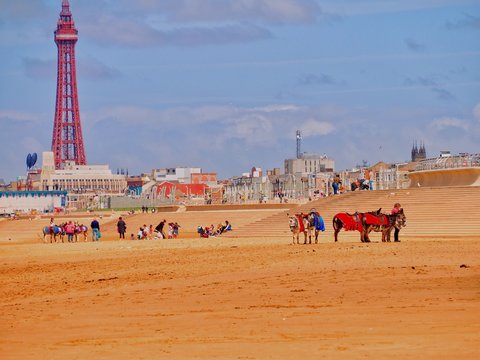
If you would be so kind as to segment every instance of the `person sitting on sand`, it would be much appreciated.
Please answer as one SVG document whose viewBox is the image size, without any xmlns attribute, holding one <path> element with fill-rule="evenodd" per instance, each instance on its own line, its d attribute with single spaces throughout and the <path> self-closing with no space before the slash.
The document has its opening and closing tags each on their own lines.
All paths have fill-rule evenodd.
<svg viewBox="0 0 480 360">
<path fill-rule="evenodd" d="M 215 235 L 215 227 L 212 223 L 210 226 L 211 227 L 206 227 L 206 228 L 208 235 L 214 237 Z"/>
<path fill-rule="evenodd" d="M 199 226 L 198 228 L 197 226 L 197 232 L 200 236 L 200 237 L 204 238 L 208 238 L 209 236 L 207 232 L 203 227 Z"/>
<path fill-rule="evenodd" d="M 49 228 L 49 232 L 52 234 L 54 233 L 55 223 L 53 216 L 50 220 Z"/>
<path fill-rule="evenodd" d="M 216 235 L 221 235 L 225 230 L 225 226 L 221 224 L 218 224 L 217 227 Z"/>
</svg>

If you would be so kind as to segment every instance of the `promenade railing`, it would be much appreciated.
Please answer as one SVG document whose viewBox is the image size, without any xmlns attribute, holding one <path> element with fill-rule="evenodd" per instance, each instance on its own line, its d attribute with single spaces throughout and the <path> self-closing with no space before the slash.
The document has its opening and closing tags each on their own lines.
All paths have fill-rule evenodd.
<svg viewBox="0 0 480 360">
<path fill-rule="evenodd" d="M 469 167 L 480 167 L 480 154 L 469 154 L 467 155 L 459 155 L 446 157 L 442 157 L 430 159 L 425 160 L 416 165 L 415 171 L 423 171 L 430 170 L 447 169 Z"/>
</svg>

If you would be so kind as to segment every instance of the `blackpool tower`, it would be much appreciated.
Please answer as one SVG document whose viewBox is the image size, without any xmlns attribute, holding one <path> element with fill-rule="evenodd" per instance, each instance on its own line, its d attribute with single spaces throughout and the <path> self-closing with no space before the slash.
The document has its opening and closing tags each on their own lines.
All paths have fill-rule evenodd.
<svg viewBox="0 0 480 360">
<path fill-rule="evenodd" d="M 62 8 L 55 33 L 55 42 L 58 48 L 57 83 L 56 106 L 52 142 L 52 150 L 54 154 L 55 164 L 56 169 L 61 169 L 66 162 L 74 162 L 78 165 L 86 165 L 86 158 L 81 126 L 77 87 L 76 75 L 75 46 L 78 39 L 78 31 L 76 30 L 70 9 L 70 5 L 68 0 L 62 0 Z"/>
</svg>

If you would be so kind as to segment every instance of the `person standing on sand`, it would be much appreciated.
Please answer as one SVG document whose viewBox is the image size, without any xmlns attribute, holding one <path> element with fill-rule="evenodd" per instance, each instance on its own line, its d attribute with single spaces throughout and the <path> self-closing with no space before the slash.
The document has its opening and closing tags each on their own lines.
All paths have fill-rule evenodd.
<svg viewBox="0 0 480 360">
<path fill-rule="evenodd" d="M 95 217 L 94 219 L 91 223 L 92 235 L 92 241 L 99 241 L 100 236 L 101 238 L 100 227 L 99 222 L 98 222 Z"/>
<path fill-rule="evenodd" d="M 167 238 L 166 237 L 164 232 L 163 231 L 164 225 L 165 227 L 166 220 L 164 219 L 163 221 L 159 223 L 155 229 L 159 234 L 162 238 L 163 239 Z"/>
<path fill-rule="evenodd" d="M 174 238 L 178 238 L 179 234 L 179 230 L 180 226 L 176 221 L 173 226 L 173 236 Z"/>
<path fill-rule="evenodd" d="M 119 234 L 119 239 L 125 239 L 125 235 L 126 229 L 127 227 L 125 221 L 121 218 L 123 217 L 119 217 L 119 221 L 117 223 L 117 230 Z"/>
<path fill-rule="evenodd" d="M 401 207 L 400 203 L 396 203 L 395 202 L 394 207 L 391 211 L 391 214 L 394 215 L 395 215 L 400 211 Z M 399 230 L 396 226 L 395 228 L 394 235 L 394 242 L 400 242 L 399 238 L 399 234 L 400 228 Z"/>
<path fill-rule="evenodd" d="M 148 229 L 148 240 L 152 240 L 153 238 L 154 230 L 153 225 L 150 225 Z"/>
<path fill-rule="evenodd" d="M 75 231 L 75 225 L 71 222 L 73 221 L 69 221 L 65 227 L 65 232 L 67 235 L 67 241 L 69 242 L 73 242 L 74 235 Z"/>
<path fill-rule="evenodd" d="M 373 184 L 374 176 L 375 176 L 372 170 L 371 171 L 370 169 L 368 178 L 369 182 L 369 190 L 373 190 Z"/>
<path fill-rule="evenodd" d="M 335 178 L 332 184 L 333 190 L 333 194 L 336 195 L 338 194 L 339 186 L 339 184 L 336 178 Z"/>
</svg>

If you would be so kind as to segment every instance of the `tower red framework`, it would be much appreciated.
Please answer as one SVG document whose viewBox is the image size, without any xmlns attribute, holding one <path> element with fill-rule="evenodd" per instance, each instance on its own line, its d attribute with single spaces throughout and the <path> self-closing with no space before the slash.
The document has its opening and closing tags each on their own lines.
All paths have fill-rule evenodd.
<svg viewBox="0 0 480 360">
<path fill-rule="evenodd" d="M 56 105 L 52 143 L 52 150 L 54 154 L 56 168 L 61 169 L 66 161 L 73 161 L 78 165 L 86 165 L 86 158 L 81 126 L 77 87 L 76 72 L 75 49 L 75 45 L 78 39 L 78 32 L 75 26 L 70 9 L 70 5 L 68 0 L 62 0 L 62 8 L 55 33 L 55 42 L 58 48 L 57 84 Z"/>
</svg>

